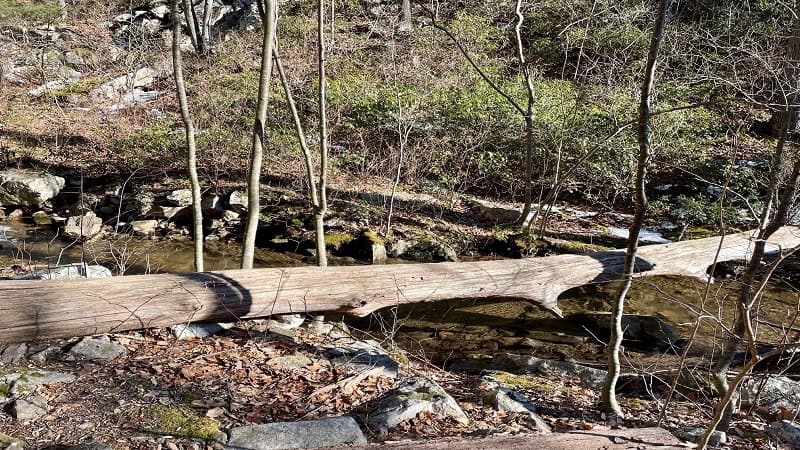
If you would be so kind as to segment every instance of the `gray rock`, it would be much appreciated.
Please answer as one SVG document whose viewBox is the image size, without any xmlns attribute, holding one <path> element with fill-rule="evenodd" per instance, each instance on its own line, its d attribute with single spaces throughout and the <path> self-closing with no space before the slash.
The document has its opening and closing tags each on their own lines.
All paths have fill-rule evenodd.
<svg viewBox="0 0 800 450">
<path fill-rule="evenodd" d="M 127 93 L 135 88 L 150 87 L 154 82 L 158 73 L 154 68 L 144 67 L 128 74 L 116 78 L 101 85 L 92 92 L 96 95 L 106 99 L 118 101 Z"/>
<path fill-rule="evenodd" d="M 390 357 L 380 346 L 376 341 L 351 341 L 330 349 L 325 352 L 325 356 L 330 359 L 332 363 L 345 367 L 350 371 L 354 371 L 358 372 L 372 369 L 378 367 L 382 367 L 384 376 L 394 378 L 398 377 L 399 363 Z"/>
<path fill-rule="evenodd" d="M 17 364 L 24 360 L 28 351 L 28 345 L 25 343 L 18 343 L 16 344 L 12 344 L 5 347 L 0 355 L 0 362 L 7 364 Z"/>
<path fill-rule="evenodd" d="M 283 314 L 281 315 L 277 315 L 275 316 L 267 322 L 267 328 L 279 327 L 286 329 L 295 329 L 301 326 L 305 321 L 305 314 Z"/>
<path fill-rule="evenodd" d="M 622 320 L 622 326 L 624 330 L 624 342 L 627 346 L 646 349 L 666 350 L 680 348 L 684 341 L 673 327 L 669 323 L 657 316 L 630 314 L 624 314 Z M 610 334 L 610 329 L 612 322 L 612 317 L 610 313 L 582 313 L 565 316 L 563 321 L 571 325 L 588 331 L 594 336 L 602 340 L 607 339 Z"/>
<path fill-rule="evenodd" d="M 241 213 L 247 210 L 248 206 L 248 195 L 244 192 L 238 191 L 231 192 L 227 202 L 231 210 L 238 213 Z"/>
<path fill-rule="evenodd" d="M 151 217 L 157 219 L 161 219 L 170 220 L 176 222 L 184 222 L 191 221 L 192 217 L 192 208 L 184 206 L 178 207 L 155 206 L 146 213 L 146 217 Z"/>
<path fill-rule="evenodd" d="M 0 206 L 9 205 L 40 207 L 47 201 L 59 194 L 65 183 L 64 178 L 47 174 L 26 173 L 15 171 L 0 171 Z"/>
<path fill-rule="evenodd" d="M 60 383 L 67 383 L 72 382 L 76 379 L 75 375 L 51 371 L 20 368 L 19 370 L 8 372 L 0 376 L 0 386 L 4 387 L 10 395 L 15 395 L 28 393 L 33 391 L 39 386 Z"/>
<path fill-rule="evenodd" d="M 166 196 L 166 199 L 173 205 L 182 207 L 191 205 L 193 202 L 191 189 L 178 189 L 180 190 L 175 190 Z"/>
<path fill-rule="evenodd" d="M 306 356 L 300 355 L 291 355 L 287 356 L 274 357 L 266 361 L 267 366 L 273 369 L 282 370 L 293 370 L 300 369 L 312 364 L 312 360 Z"/>
<path fill-rule="evenodd" d="M 419 261 L 436 262 L 458 262 L 458 258 L 457 254 L 451 247 L 444 243 L 431 239 L 424 239 L 413 243 L 407 248 L 403 256 L 412 259 Z"/>
<path fill-rule="evenodd" d="M 513 206 L 505 205 L 478 199 L 474 199 L 471 203 L 471 211 L 483 220 L 498 224 L 513 223 L 517 221 L 521 214 L 521 210 Z"/>
<path fill-rule="evenodd" d="M 225 210 L 222 199 L 218 196 L 208 196 L 201 199 L 201 205 L 204 215 L 211 216 L 220 217 Z"/>
<path fill-rule="evenodd" d="M 93 441 L 89 441 L 77 445 L 66 447 L 62 450 L 115 450 L 110 446 L 99 442 Z"/>
<path fill-rule="evenodd" d="M 80 263 L 73 263 L 75 264 L 64 265 L 37 271 L 15 277 L 15 279 L 40 280 L 64 280 L 73 279 L 96 278 L 105 278 L 113 276 L 111 270 L 101 265 L 87 265 Z"/>
<path fill-rule="evenodd" d="M 387 254 L 384 241 L 380 238 L 372 231 L 364 230 L 354 239 L 345 244 L 346 252 L 357 258 L 368 261 L 374 264 L 380 264 L 385 262 L 387 258 Z"/>
<path fill-rule="evenodd" d="M 490 367 L 495 370 L 526 373 L 536 373 L 559 372 L 566 375 L 579 378 L 583 384 L 592 387 L 598 387 L 602 385 L 606 375 L 606 371 L 584 366 L 571 361 L 551 360 L 537 358 L 532 356 L 509 354 L 498 354 L 494 358 Z"/>
<path fill-rule="evenodd" d="M 660 244 L 671 243 L 672 241 L 666 238 L 660 233 L 656 231 L 642 229 L 640 232 L 638 238 L 638 242 L 644 244 Z M 610 235 L 624 239 L 628 239 L 629 231 L 628 229 L 613 227 L 609 227 L 608 231 Z"/>
<path fill-rule="evenodd" d="M 358 445 L 368 443 L 354 419 L 350 417 L 335 417 L 311 421 L 270 423 L 266 424 L 240 427 L 231 429 L 229 433 L 229 439 L 225 449 L 230 450 L 273 450 L 314 448 L 345 445 Z"/>
<path fill-rule="evenodd" d="M 222 215 L 222 219 L 226 222 L 232 222 L 239 221 L 240 219 L 240 214 L 234 211 L 230 210 L 225 210 Z"/>
<path fill-rule="evenodd" d="M 370 427 L 385 435 L 390 429 L 402 422 L 412 418 L 423 412 L 427 412 L 437 415 L 451 418 L 462 424 L 466 424 L 470 421 L 453 398 L 448 394 L 436 383 L 426 377 L 415 377 L 404 380 L 398 387 L 381 397 L 373 411 L 368 415 L 367 422 Z"/>
<path fill-rule="evenodd" d="M 501 411 L 506 411 L 524 415 L 535 427 L 538 431 L 548 433 L 552 431 L 550 427 L 538 414 L 534 405 L 531 400 L 516 391 L 505 386 L 494 378 L 490 376 L 486 376 L 482 378 L 491 388 L 488 394 L 484 397 L 484 402 L 491 405 Z"/>
<path fill-rule="evenodd" d="M 16 419 L 21 421 L 37 419 L 47 414 L 48 410 L 47 400 L 43 397 L 38 395 L 32 395 L 25 398 L 21 398 L 14 401 L 11 405 L 11 415 Z"/>
<path fill-rule="evenodd" d="M 680 439 L 688 442 L 697 443 L 706 430 L 705 428 L 691 427 L 683 427 L 672 432 L 674 436 L 678 437 Z M 718 430 L 713 431 L 708 443 L 711 446 L 718 446 L 727 442 L 727 433 Z"/>
<path fill-rule="evenodd" d="M 770 409 L 783 408 L 793 411 L 797 410 L 800 403 L 800 382 L 791 379 L 787 377 L 777 376 L 770 377 L 764 382 L 760 378 L 748 380 L 742 387 L 741 392 L 741 402 L 746 405 L 752 405 L 757 399 L 758 405 L 763 406 Z"/>
<path fill-rule="evenodd" d="M 767 432 L 770 436 L 786 444 L 790 448 L 794 450 L 800 449 L 800 424 L 798 424 L 788 420 L 781 420 L 772 423 L 768 429 Z"/>
<path fill-rule="evenodd" d="M 98 234 L 102 229 L 103 222 L 101 218 L 96 216 L 94 212 L 89 211 L 82 216 L 73 216 L 68 218 L 62 232 L 63 236 L 70 239 L 90 239 Z"/>
<path fill-rule="evenodd" d="M 108 336 L 102 336 L 81 341 L 76 344 L 69 350 L 69 354 L 77 357 L 89 359 L 113 359 L 122 356 L 126 353 L 125 347 L 117 343 L 111 342 Z"/>
<path fill-rule="evenodd" d="M 169 329 L 177 339 L 201 338 L 216 335 L 231 327 L 218 323 L 212 323 L 201 322 L 197 323 L 181 324 L 168 327 Z"/>
<path fill-rule="evenodd" d="M 158 220 L 152 219 L 147 220 L 139 220 L 131 222 L 131 228 L 134 234 L 146 236 L 150 236 L 156 233 L 158 224 Z"/>
<path fill-rule="evenodd" d="M 119 98 L 116 103 L 106 108 L 106 111 L 110 113 L 115 113 L 138 103 L 145 103 L 153 100 L 167 93 L 164 91 L 159 91 L 155 90 L 151 91 L 146 91 L 136 88 L 131 91 L 126 93 Z"/>
</svg>

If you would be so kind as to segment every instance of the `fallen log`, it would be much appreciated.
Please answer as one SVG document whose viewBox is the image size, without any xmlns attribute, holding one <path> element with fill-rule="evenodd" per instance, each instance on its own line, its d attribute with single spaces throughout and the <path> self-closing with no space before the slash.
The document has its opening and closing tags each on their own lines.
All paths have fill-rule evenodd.
<svg viewBox="0 0 800 450">
<path fill-rule="evenodd" d="M 460 263 L 375 265 L 371 266 L 279 268 L 198 273 L 161 274 L 64 281 L 0 280 L 0 343 L 104 333 L 165 326 L 196 321 L 228 321 L 286 313 L 336 311 L 362 316 L 380 309 L 400 304 L 457 299 L 493 298 L 512 298 L 528 300 L 561 315 L 556 301 L 559 294 L 575 286 L 613 280 L 622 269 L 624 250 L 578 255 L 562 255 L 538 258 Z M 715 238 L 641 247 L 637 266 L 644 275 L 681 275 L 706 278 L 705 269 L 713 263 L 719 239 Z M 746 258 L 752 246 L 749 232 L 725 237 L 719 257 L 720 261 Z M 772 252 L 800 245 L 800 227 L 784 227 L 771 238 L 769 248 Z"/>
</svg>

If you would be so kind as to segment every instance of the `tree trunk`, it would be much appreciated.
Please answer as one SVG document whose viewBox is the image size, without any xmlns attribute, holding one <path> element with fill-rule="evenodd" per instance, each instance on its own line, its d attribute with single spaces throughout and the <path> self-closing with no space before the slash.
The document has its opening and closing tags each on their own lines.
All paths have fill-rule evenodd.
<svg viewBox="0 0 800 450">
<path fill-rule="evenodd" d="M 328 139 L 326 100 L 326 50 L 324 28 L 325 13 L 324 8 L 324 0 L 318 0 L 318 73 L 319 93 L 318 97 L 320 129 L 319 131 L 320 171 L 319 181 L 317 185 L 318 191 L 318 204 L 314 206 L 314 217 L 317 246 L 317 253 L 318 265 L 322 267 L 327 266 L 327 254 L 324 239 L 324 221 L 327 210 L 327 173 Z"/>
<path fill-rule="evenodd" d="M 193 122 L 191 118 L 185 86 L 183 73 L 182 58 L 180 47 L 181 29 L 180 20 L 173 20 L 172 29 L 172 45 L 171 49 L 173 62 L 173 70 L 181 115 L 184 125 L 187 144 L 187 168 L 191 186 L 192 195 L 194 254 L 195 271 L 204 272 L 203 246 L 204 242 L 203 233 L 203 221 L 201 199 L 201 189 L 197 169 L 195 133 Z M 171 0 L 171 10 L 173 19 L 178 19 L 178 0 Z"/>
<path fill-rule="evenodd" d="M 260 214 L 260 179 L 263 153 L 264 133 L 273 61 L 273 50 L 275 39 L 276 17 L 276 0 L 266 0 L 265 5 L 265 12 L 259 85 L 258 102 L 251 145 L 250 164 L 248 182 L 248 207 L 246 227 L 243 242 L 242 269 L 250 269 L 253 265 L 255 242 Z"/>
<path fill-rule="evenodd" d="M 660 0 L 656 19 L 652 35 L 642 87 L 637 130 L 637 138 L 639 149 L 635 187 L 636 198 L 634 219 L 630 228 L 625 260 L 622 274 L 623 282 L 618 292 L 612 311 L 613 322 L 607 350 L 608 370 L 601 392 L 601 403 L 604 410 L 622 416 L 622 412 L 616 400 L 616 385 L 621 368 L 619 356 L 623 336 L 622 321 L 625 299 L 632 283 L 638 247 L 639 235 L 643 225 L 647 206 L 645 188 L 647 172 L 651 151 L 649 139 L 649 127 L 652 93 L 655 81 L 655 68 L 662 39 L 669 0 Z"/>
<path fill-rule="evenodd" d="M 625 252 L 614 251 L 581 255 L 563 255 L 530 259 L 453 263 L 333 267 L 305 267 L 178 274 L 163 274 L 66 281 L 41 281 L 17 280 L 0 282 L 0 342 L 15 342 L 158 327 L 196 321 L 226 321 L 287 313 L 335 311 L 362 316 L 379 309 L 403 304 L 456 299 L 515 298 L 531 301 L 558 314 L 557 298 L 562 292 L 580 285 L 617 279 L 624 265 Z M 713 261 L 719 238 L 642 247 L 639 252 L 639 267 L 651 266 L 648 275 L 680 275 L 705 278 L 705 270 Z M 727 236 L 719 257 L 719 261 L 743 259 L 752 248 L 751 232 Z M 800 227 L 784 227 L 773 235 L 766 250 L 772 252 L 800 245 Z"/>
</svg>

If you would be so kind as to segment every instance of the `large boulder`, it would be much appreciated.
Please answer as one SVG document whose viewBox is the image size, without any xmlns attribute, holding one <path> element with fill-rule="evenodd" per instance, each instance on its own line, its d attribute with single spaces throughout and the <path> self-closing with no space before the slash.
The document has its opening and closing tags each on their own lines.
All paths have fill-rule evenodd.
<svg viewBox="0 0 800 450">
<path fill-rule="evenodd" d="M 15 277 L 15 279 L 42 280 L 65 280 L 89 278 L 104 278 L 112 276 L 112 272 L 107 268 L 101 265 L 91 265 L 80 263 L 63 265 L 36 271 Z"/>
<path fill-rule="evenodd" d="M 102 229 L 103 222 L 101 218 L 96 216 L 93 212 L 90 211 L 82 216 L 73 216 L 68 218 L 61 235 L 69 239 L 82 239 L 87 240 L 92 238 L 98 234 Z"/>
<path fill-rule="evenodd" d="M 0 171 L 0 206 L 9 205 L 40 207 L 47 201 L 58 195 L 65 184 L 64 178 L 48 174 L 27 173 L 15 171 Z"/>
</svg>

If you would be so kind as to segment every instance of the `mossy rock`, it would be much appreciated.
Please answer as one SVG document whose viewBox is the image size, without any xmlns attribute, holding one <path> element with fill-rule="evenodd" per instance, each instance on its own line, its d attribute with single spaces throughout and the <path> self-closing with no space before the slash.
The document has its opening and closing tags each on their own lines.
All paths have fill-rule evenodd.
<svg viewBox="0 0 800 450">
<path fill-rule="evenodd" d="M 375 232 L 367 230 L 363 230 L 358 236 L 341 247 L 342 252 L 341 256 L 351 256 L 358 259 L 369 261 L 373 263 L 381 263 L 385 261 L 387 256 L 384 240 L 378 236 Z"/>
<path fill-rule="evenodd" d="M 0 433 L 0 444 L 4 448 L 24 448 L 28 447 L 28 443 L 24 440 L 18 439 L 4 433 Z"/>
<path fill-rule="evenodd" d="M 326 247 L 334 252 L 337 252 L 352 241 L 355 238 L 351 235 L 346 233 L 327 233 L 324 238 Z"/>
<path fill-rule="evenodd" d="M 483 380 L 496 383 L 508 389 L 519 390 L 530 390 L 546 394 L 554 393 L 555 389 L 547 378 L 535 375 L 516 375 L 508 372 L 500 371 L 494 371 L 482 377 Z"/>
<path fill-rule="evenodd" d="M 550 242 L 531 233 L 522 232 L 520 233 L 510 233 L 497 239 L 491 246 L 493 252 L 503 256 L 518 258 L 546 255 L 551 248 Z"/>
<path fill-rule="evenodd" d="M 554 241 L 551 245 L 554 250 L 560 254 L 581 254 L 595 252 L 600 252 L 614 250 L 614 248 L 602 245 L 586 243 L 579 241 Z"/>
<path fill-rule="evenodd" d="M 220 437 L 221 429 L 220 423 L 211 418 L 197 416 L 190 408 L 175 406 L 153 405 L 145 408 L 142 412 L 143 418 L 141 428 L 145 431 L 156 434 L 171 435 L 207 440 L 216 440 Z"/>
</svg>

